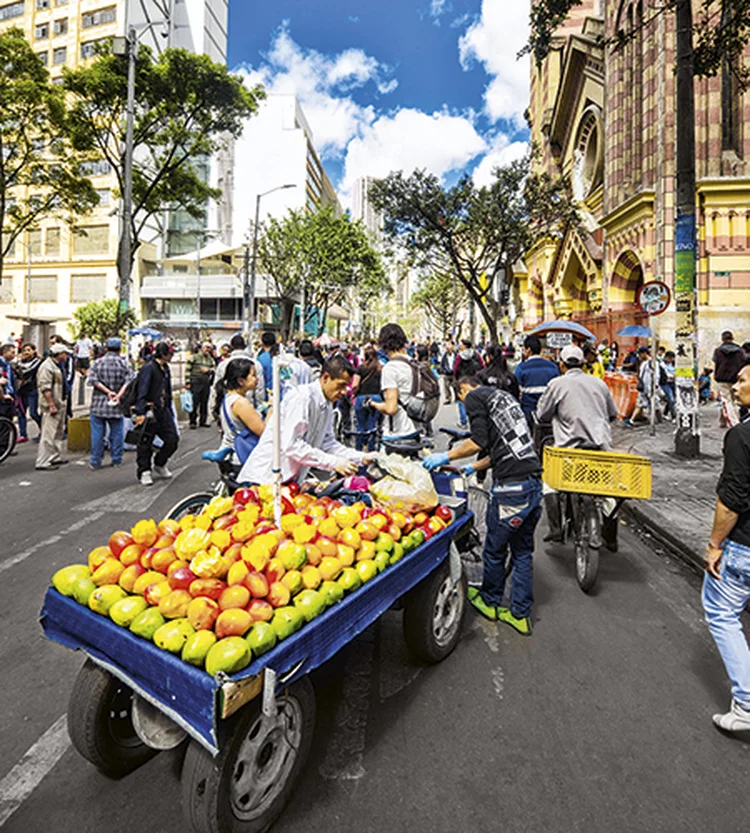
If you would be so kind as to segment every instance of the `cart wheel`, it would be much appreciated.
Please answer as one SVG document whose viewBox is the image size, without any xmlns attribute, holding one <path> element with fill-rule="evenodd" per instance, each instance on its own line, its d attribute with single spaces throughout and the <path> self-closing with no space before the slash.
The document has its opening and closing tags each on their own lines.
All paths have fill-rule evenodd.
<svg viewBox="0 0 750 833">
<path fill-rule="evenodd" d="M 251 703 L 238 714 L 227 743 L 216 758 L 195 741 L 191 741 L 186 754 L 181 780 L 182 800 L 186 820 L 193 833 L 260 833 L 268 828 L 282 811 L 290 798 L 305 764 L 311 746 L 315 722 L 315 694 L 309 679 L 304 677 L 280 694 L 275 701 L 278 709 L 276 718 L 268 718 L 260 711 L 260 697 Z"/>
<path fill-rule="evenodd" d="M 448 559 L 421 582 L 409 596 L 404 613 L 404 638 L 411 653 L 417 658 L 429 663 L 439 662 L 449 655 L 459 641 L 466 607 L 467 580 L 463 574 L 455 586 L 451 578 Z"/>
<path fill-rule="evenodd" d="M 166 518 L 179 521 L 185 516 L 191 514 L 197 514 L 210 502 L 214 495 L 206 492 L 194 494 L 183 499 L 176 504 L 168 513 Z"/>
<path fill-rule="evenodd" d="M 67 718 L 69 735 L 74 746 L 81 755 L 106 775 L 113 778 L 119 778 L 131 772 L 156 755 L 158 751 L 145 745 L 136 734 L 131 718 L 133 693 L 131 689 L 88 658 L 78 673 L 71 693 Z"/>
</svg>

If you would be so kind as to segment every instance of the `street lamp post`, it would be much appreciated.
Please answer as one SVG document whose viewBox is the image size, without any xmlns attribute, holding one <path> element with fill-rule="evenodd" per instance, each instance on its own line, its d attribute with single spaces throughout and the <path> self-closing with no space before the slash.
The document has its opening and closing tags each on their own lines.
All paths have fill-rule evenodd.
<svg viewBox="0 0 750 833">
<path fill-rule="evenodd" d="M 131 235 L 132 217 L 134 130 L 136 61 L 137 57 L 138 37 L 135 27 L 130 27 L 125 40 L 125 51 L 128 61 L 126 116 L 126 133 L 123 160 L 123 196 L 122 225 L 119 252 L 119 310 L 124 316 L 130 305 L 130 290 L 133 240 Z"/>
<path fill-rule="evenodd" d="M 276 191 L 288 189 L 297 187 L 295 183 L 278 186 L 256 195 L 256 203 L 255 220 L 253 232 L 253 244 L 251 266 L 249 280 L 249 287 L 247 288 L 246 319 L 246 328 L 249 341 L 252 337 L 252 331 L 254 324 L 254 315 L 257 257 L 258 233 L 261 198 Z"/>
</svg>

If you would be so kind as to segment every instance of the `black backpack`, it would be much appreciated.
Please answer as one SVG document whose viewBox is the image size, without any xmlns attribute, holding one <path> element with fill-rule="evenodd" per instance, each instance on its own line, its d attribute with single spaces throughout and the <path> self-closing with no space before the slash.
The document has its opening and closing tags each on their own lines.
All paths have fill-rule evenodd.
<svg viewBox="0 0 750 833">
<path fill-rule="evenodd" d="M 137 397 L 138 383 L 139 373 L 128 383 L 119 401 L 119 407 L 123 416 L 130 417 L 132 409 L 135 405 Z"/>
<path fill-rule="evenodd" d="M 394 356 L 391 361 L 397 360 L 408 363 L 412 372 L 412 384 L 411 393 L 407 395 L 399 393 L 399 402 L 411 419 L 417 422 L 428 422 L 434 419 L 437 414 L 440 403 L 440 391 L 439 384 L 432 372 L 428 363 L 418 363 L 405 356 Z"/>
</svg>

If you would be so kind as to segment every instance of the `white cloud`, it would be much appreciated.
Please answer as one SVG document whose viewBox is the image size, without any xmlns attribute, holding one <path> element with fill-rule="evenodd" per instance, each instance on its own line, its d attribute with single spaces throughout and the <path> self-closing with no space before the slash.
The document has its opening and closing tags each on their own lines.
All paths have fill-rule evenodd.
<svg viewBox="0 0 750 833">
<path fill-rule="evenodd" d="M 528 0 L 515 0 L 509 3 L 496 0 L 483 0 L 480 15 L 459 40 L 459 57 L 464 70 L 470 69 L 475 61 L 481 62 L 490 78 L 484 94 L 484 108 L 486 114 L 493 122 L 503 118 L 521 124 L 521 115 L 528 105 L 529 97 L 529 63 L 528 55 L 519 60 L 515 57 L 528 39 L 529 7 Z"/>
<path fill-rule="evenodd" d="M 486 150 L 486 144 L 469 118 L 444 112 L 429 114 L 413 109 L 402 109 L 390 115 L 381 116 L 348 144 L 343 184 L 344 191 L 348 193 L 357 177 L 365 175 L 383 177 L 392 171 L 403 170 L 407 174 L 418 168 L 424 168 L 439 176 L 461 169 Z"/>
<path fill-rule="evenodd" d="M 495 137 L 485 156 L 473 171 L 474 182 L 479 186 L 489 186 L 493 179 L 493 172 L 495 168 L 504 166 L 523 157 L 530 148 L 527 142 L 510 142 L 506 135 L 501 133 Z"/>
<path fill-rule="evenodd" d="M 431 0 L 429 14 L 439 26 L 439 18 L 451 8 L 448 0 Z"/>
</svg>

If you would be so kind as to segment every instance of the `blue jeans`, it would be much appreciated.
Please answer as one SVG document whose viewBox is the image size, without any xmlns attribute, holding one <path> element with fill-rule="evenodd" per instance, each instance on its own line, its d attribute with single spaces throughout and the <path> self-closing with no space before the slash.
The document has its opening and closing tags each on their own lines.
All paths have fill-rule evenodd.
<svg viewBox="0 0 750 833">
<path fill-rule="evenodd" d="M 671 382 L 661 386 L 663 392 L 667 401 L 667 404 L 664 411 L 665 415 L 676 416 L 675 391 L 675 384 Z"/>
<path fill-rule="evenodd" d="M 466 410 L 463 402 L 459 399 L 457 400 L 459 416 L 459 421 L 461 425 L 466 425 L 468 420 Z"/>
<path fill-rule="evenodd" d="M 538 477 L 532 477 L 517 483 L 499 484 L 493 488 L 488 506 L 486 519 L 487 531 L 483 552 L 484 571 L 480 594 L 487 605 L 495 607 L 503 606 L 505 583 L 505 570 L 509 549 L 512 568 L 512 575 L 510 595 L 510 611 L 516 618 L 523 618 L 530 615 L 533 598 L 533 563 L 534 533 L 541 516 L 542 483 Z"/>
<path fill-rule="evenodd" d="M 28 437 L 28 418 L 30 417 L 37 425 L 41 432 L 41 418 L 38 409 L 38 390 L 36 387 L 27 392 L 22 390 L 21 395 L 21 402 L 23 407 L 18 411 L 19 431 L 21 437 Z"/>
<path fill-rule="evenodd" d="M 377 427 L 379 414 L 376 410 L 364 406 L 364 402 L 369 399 L 376 402 L 382 402 L 382 397 L 378 395 L 366 396 L 368 395 L 356 395 L 354 404 L 356 425 L 356 429 L 358 433 L 374 432 Z M 367 438 L 367 451 L 371 452 L 376 450 L 376 435 L 374 433 Z M 356 436 L 356 450 L 360 451 L 363 450 L 365 438 L 361 436 Z"/>
<path fill-rule="evenodd" d="M 90 462 L 92 466 L 97 467 L 101 466 L 104 452 L 104 442 L 107 426 L 109 426 L 109 447 L 112 463 L 116 465 L 122 464 L 124 446 L 123 431 L 123 425 L 124 421 L 122 417 L 104 418 L 90 414 L 91 434 L 91 449 Z"/>
<path fill-rule="evenodd" d="M 720 566 L 721 582 L 706 572 L 704 580 L 702 598 L 706 621 L 720 653 L 732 685 L 732 697 L 746 709 L 750 709 L 750 650 L 741 625 L 740 616 L 750 599 L 750 549 L 727 539 L 724 544 Z"/>
</svg>

